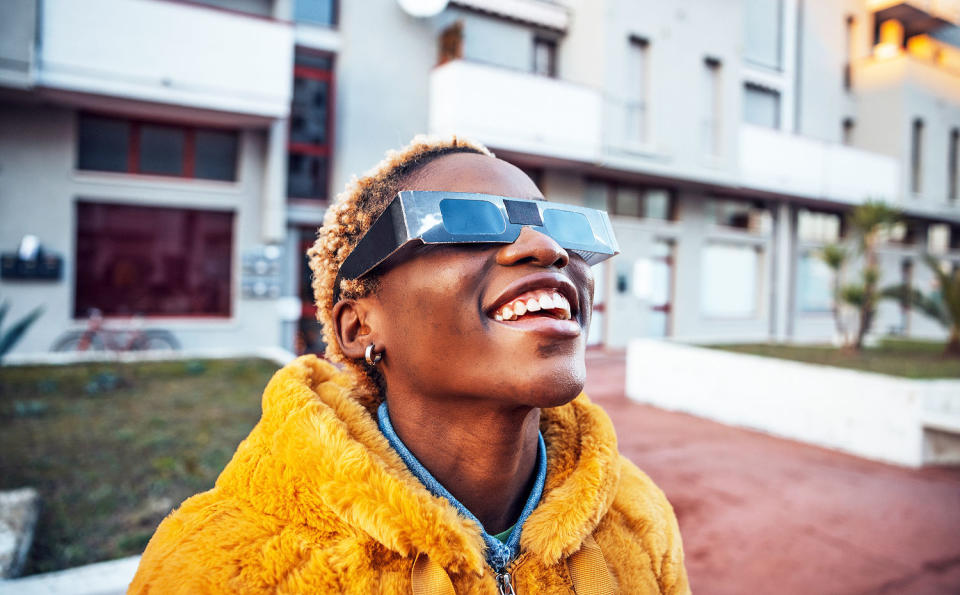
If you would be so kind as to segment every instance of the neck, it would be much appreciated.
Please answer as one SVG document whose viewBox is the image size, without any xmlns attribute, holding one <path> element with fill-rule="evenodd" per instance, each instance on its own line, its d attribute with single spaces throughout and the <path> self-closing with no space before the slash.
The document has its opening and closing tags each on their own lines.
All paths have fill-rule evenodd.
<svg viewBox="0 0 960 595">
<path fill-rule="evenodd" d="M 462 504 L 479 519 L 487 533 L 495 534 L 506 530 L 516 522 L 526 502 L 534 479 L 537 456 L 540 409 L 529 407 L 492 408 L 490 402 L 473 399 L 430 401 L 408 395 L 390 394 L 387 401 L 391 421 L 398 436 L 425 468 Z"/>
</svg>

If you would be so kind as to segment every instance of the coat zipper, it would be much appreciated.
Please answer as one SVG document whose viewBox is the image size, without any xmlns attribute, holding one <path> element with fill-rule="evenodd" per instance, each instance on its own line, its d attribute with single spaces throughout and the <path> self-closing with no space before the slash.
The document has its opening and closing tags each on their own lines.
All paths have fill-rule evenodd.
<svg viewBox="0 0 960 595">
<path fill-rule="evenodd" d="M 517 567 L 522 556 L 518 556 L 511 561 L 503 570 L 495 573 L 495 578 L 498 590 L 498 595 L 517 595 L 512 583 L 512 578 L 511 571 Z"/>
<path fill-rule="evenodd" d="M 496 581 L 499 595 L 517 595 L 513 587 L 511 574 L 505 569 L 503 572 L 496 574 Z"/>
</svg>

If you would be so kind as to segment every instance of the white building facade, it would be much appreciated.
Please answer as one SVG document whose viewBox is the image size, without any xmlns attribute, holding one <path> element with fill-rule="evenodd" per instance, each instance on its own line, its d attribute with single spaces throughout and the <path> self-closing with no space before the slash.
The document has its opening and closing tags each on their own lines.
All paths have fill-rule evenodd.
<svg viewBox="0 0 960 595">
<path fill-rule="evenodd" d="M 867 199 L 882 200 L 904 211 L 906 222 L 881 248 L 882 286 L 906 281 L 927 292 L 931 278 L 920 257 L 930 251 L 950 266 L 960 266 L 960 140 L 960 2 L 852 0 L 743 0 L 667 2 L 648 0 L 452 0 L 431 17 L 414 17 L 393 0 L 13 0 L 0 6 L 0 250 L 11 264 L 23 235 L 36 235 L 52 265 L 43 275 L 5 266 L 0 295 L 12 303 L 11 319 L 42 303 L 46 313 L 18 346 L 20 352 L 45 352 L 65 330 L 84 326 L 90 307 L 121 320 L 140 312 L 149 326 L 171 330 L 185 348 L 280 346 L 300 351 L 318 348 L 304 254 L 330 200 L 351 179 L 420 132 L 473 136 L 530 174 L 549 199 L 606 208 L 611 214 L 623 254 L 599 267 L 592 343 L 619 347 L 638 335 L 704 342 L 829 341 L 833 334 L 831 276 L 816 256 L 820 246 L 847 236 L 843 215 Z M 874 331 L 921 337 L 944 336 L 938 325 L 892 302 L 883 304 Z"/>
</svg>

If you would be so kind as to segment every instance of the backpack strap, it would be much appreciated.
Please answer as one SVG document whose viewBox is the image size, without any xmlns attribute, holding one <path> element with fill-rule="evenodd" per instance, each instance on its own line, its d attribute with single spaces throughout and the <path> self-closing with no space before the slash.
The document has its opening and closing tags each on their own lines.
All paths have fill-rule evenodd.
<svg viewBox="0 0 960 595">
<path fill-rule="evenodd" d="M 411 573 L 412 595 L 455 595 L 455 591 L 451 580 L 442 567 L 436 562 L 430 559 L 426 554 L 418 553 L 413 565 Z"/>
<path fill-rule="evenodd" d="M 580 549 L 567 558 L 566 564 L 577 595 L 613 595 L 617 591 L 614 579 L 605 561 L 602 551 L 592 535 L 588 535 L 584 540 Z"/>
</svg>

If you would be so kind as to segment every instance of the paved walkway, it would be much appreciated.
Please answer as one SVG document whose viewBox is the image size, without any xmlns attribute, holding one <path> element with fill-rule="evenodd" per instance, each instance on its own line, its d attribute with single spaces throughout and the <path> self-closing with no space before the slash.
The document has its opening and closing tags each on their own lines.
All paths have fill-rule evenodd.
<svg viewBox="0 0 960 595">
<path fill-rule="evenodd" d="M 587 393 L 610 413 L 617 429 L 621 451 L 649 474 L 666 493 L 677 513 L 685 544 L 687 568 L 696 595 L 773 594 L 960 594 L 960 468 L 906 469 L 860 459 L 856 457 L 631 402 L 624 395 L 624 354 L 589 351 Z"/>
</svg>

